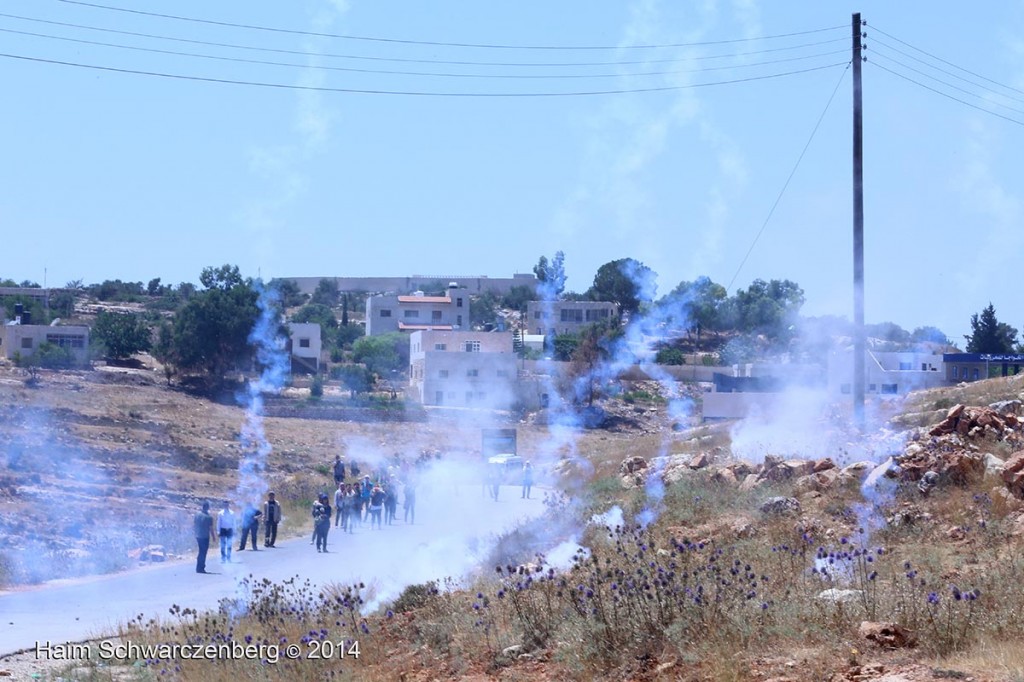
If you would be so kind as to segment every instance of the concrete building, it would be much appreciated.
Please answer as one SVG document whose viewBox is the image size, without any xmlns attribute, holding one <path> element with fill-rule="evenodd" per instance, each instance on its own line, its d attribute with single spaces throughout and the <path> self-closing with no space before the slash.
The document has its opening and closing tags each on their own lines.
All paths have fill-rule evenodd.
<svg viewBox="0 0 1024 682">
<path fill-rule="evenodd" d="M 490 332 L 419 330 L 410 334 L 410 356 L 409 385 L 412 396 L 424 405 L 509 409 L 517 400 L 517 357 L 513 351 L 513 336 L 511 332 Z"/>
<path fill-rule="evenodd" d="M 592 324 L 611 321 L 618 317 L 618 306 L 610 302 L 578 301 L 532 301 L 527 304 L 526 322 L 528 334 L 544 335 L 576 334 L 584 327 Z"/>
<path fill-rule="evenodd" d="M 427 296 L 420 292 L 410 295 L 382 295 L 368 297 L 366 303 L 366 335 L 370 336 L 399 331 L 408 332 L 427 330 L 453 331 L 468 327 L 470 319 L 470 296 L 464 288 L 449 288 L 443 296 Z"/>
<path fill-rule="evenodd" d="M 944 386 L 948 384 L 944 368 L 944 356 L 940 354 L 913 352 L 879 352 L 868 350 L 865 365 L 865 395 L 904 395 L 912 391 Z M 852 393 L 853 349 L 845 349 L 830 355 L 827 372 L 829 393 L 833 395 L 846 395 Z"/>
<path fill-rule="evenodd" d="M 1019 374 L 1024 363 L 1024 354 L 988 354 L 966 353 L 947 353 L 942 356 L 944 367 L 945 379 L 948 384 L 976 381 L 994 376 L 1007 376 Z"/>
<path fill-rule="evenodd" d="M 17 354 L 24 358 L 32 356 L 44 342 L 68 350 L 75 364 L 86 364 L 89 359 L 89 328 L 84 326 L 43 325 L 21 324 L 12 322 L 0 327 L 0 352 L 6 359 L 13 360 Z"/>
<path fill-rule="evenodd" d="M 292 374 L 315 374 L 319 372 L 322 346 L 321 326 L 317 323 L 289 323 L 289 340 L 287 344 L 287 348 L 290 357 Z"/>
<path fill-rule="evenodd" d="M 283 278 L 295 282 L 301 292 L 312 295 L 322 279 L 333 281 L 340 292 L 362 292 L 403 294 L 422 289 L 430 290 L 447 285 L 450 281 L 457 281 L 469 294 L 478 295 L 489 291 L 498 294 L 508 294 L 513 287 L 526 286 L 535 292 L 537 283 L 534 273 L 514 273 L 511 278 L 494 278 L 486 276 L 418 275 L 403 277 L 295 277 Z"/>
</svg>

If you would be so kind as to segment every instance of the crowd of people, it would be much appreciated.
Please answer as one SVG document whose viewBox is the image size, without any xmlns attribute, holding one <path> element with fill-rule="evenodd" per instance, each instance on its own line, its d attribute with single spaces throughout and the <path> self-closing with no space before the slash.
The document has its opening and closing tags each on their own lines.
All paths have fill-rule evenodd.
<svg viewBox="0 0 1024 682">
<path fill-rule="evenodd" d="M 336 487 L 332 497 L 322 491 L 313 503 L 311 512 L 313 524 L 311 543 L 322 553 L 328 552 L 328 535 L 332 525 L 343 533 L 354 533 L 368 523 L 370 529 L 381 529 L 396 522 L 399 501 L 401 497 L 404 523 L 415 524 L 417 487 L 423 470 L 440 457 L 440 453 L 422 453 L 412 463 L 397 455 L 388 463 L 383 463 L 370 473 L 364 474 L 355 460 L 348 466 L 339 454 L 330 467 Z M 194 530 L 199 548 L 196 567 L 196 573 L 206 573 L 206 556 L 211 542 L 219 542 L 221 563 L 232 561 L 232 541 L 236 527 L 240 528 L 239 551 L 245 551 L 247 543 L 256 552 L 260 523 L 264 523 L 264 548 L 275 547 L 278 527 L 282 517 L 281 506 L 272 490 L 260 510 L 255 504 L 245 505 L 238 523 L 229 502 L 225 501 L 216 518 L 210 514 L 208 502 L 204 502 L 201 511 L 194 515 Z M 532 466 L 527 461 L 522 470 L 522 498 L 529 498 L 533 481 Z M 495 501 L 502 480 L 486 472 L 485 487 Z"/>
</svg>

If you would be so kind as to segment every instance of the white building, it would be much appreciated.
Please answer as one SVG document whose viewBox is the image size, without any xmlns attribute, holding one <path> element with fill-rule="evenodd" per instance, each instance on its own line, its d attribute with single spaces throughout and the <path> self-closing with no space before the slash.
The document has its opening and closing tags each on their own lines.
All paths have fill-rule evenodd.
<svg viewBox="0 0 1024 682">
<path fill-rule="evenodd" d="M 867 350 L 865 361 L 865 395 L 904 395 L 912 391 L 947 385 L 943 354 L 912 352 L 880 352 Z M 827 375 L 829 394 L 852 394 L 853 370 L 853 352 L 850 348 L 834 352 L 829 359 Z"/>
<path fill-rule="evenodd" d="M 89 327 L 83 326 L 57 325 L 53 326 L 41 325 L 24 325 L 13 322 L 0 327 L 0 352 L 6 359 L 13 360 L 17 354 L 24 358 L 31 357 L 44 342 L 68 350 L 75 364 L 86 364 L 89 358 Z"/>
<path fill-rule="evenodd" d="M 584 327 L 595 323 L 610 322 L 618 316 L 618 306 L 610 302 L 580 301 L 532 301 L 527 304 L 526 323 L 528 333 L 538 335 L 547 335 L 576 334 Z"/>
<path fill-rule="evenodd" d="M 494 409 L 508 409 L 517 401 L 517 357 L 513 351 L 513 334 L 509 332 L 486 332 L 422 330 L 413 332 L 410 337 L 410 361 L 409 380 L 411 395 L 424 405 L 474 407 Z"/>
<path fill-rule="evenodd" d="M 408 332 L 427 330 L 456 330 L 469 327 L 470 313 L 470 296 L 464 289 L 460 289 L 452 283 L 443 296 L 427 296 L 419 291 L 412 295 L 381 295 L 368 297 L 366 303 L 366 335 L 370 336 L 399 331 Z"/>
<path fill-rule="evenodd" d="M 322 349 L 321 326 L 317 323 L 288 323 L 289 337 L 288 348 L 290 356 L 292 373 L 308 373 L 315 374 L 319 371 Z"/>
</svg>

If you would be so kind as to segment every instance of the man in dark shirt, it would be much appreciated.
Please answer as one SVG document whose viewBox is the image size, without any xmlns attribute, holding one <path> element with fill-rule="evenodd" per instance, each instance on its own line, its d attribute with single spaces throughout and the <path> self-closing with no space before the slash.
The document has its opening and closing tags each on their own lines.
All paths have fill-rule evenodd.
<svg viewBox="0 0 1024 682">
<path fill-rule="evenodd" d="M 242 532 L 239 550 L 244 551 L 247 543 L 247 539 L 251 537 L 252 550 L 257 552 L 257 542 L 259 523 L 262 512 L 257 509 L 255 505 L 248 503 L 244 509 L 242 517 Z"/>
<path fill-rule="evenodd" d="M 213 518 L 209 512 L 209 503 L 205 501 L 202 505 L 202 510 L 194 515 L 194 531 L 198 546 L 198 551 L 196 567 L 196 573 L 206 573 L 206 559 L 211 540 L 215 538 L 213 527 Z"/>
<path fill-rule="evenodd" d="M 275 493 L 272 491 L 268 493 L 268 499 L 264 506 L 265 542 L 265 547 L 275 547 L 276 539 L 278 525 L 281 519 L 281 509 L 280 505 L 275 498 Z"/>
</svg>

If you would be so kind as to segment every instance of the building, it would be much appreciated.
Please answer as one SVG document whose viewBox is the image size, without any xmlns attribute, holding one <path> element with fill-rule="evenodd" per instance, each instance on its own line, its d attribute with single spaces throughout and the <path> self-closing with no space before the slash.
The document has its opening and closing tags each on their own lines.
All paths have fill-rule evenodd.
<svg viewBox="0 0 1024 682">
<path fill-rule="evenodd" d="M 948 384 L 944 370 L 944 355 L 909 351 L 903 352 L 883 352 L 867 350 L 865 365 L 865 395 L 904 395 L 912 391 L 938 387 Z M 846 349 L 831 355 L 828 365 L 828 389 L 830 394 L 852 394 L 853 349 Z"/>
<path fill-rule="evenodd" d="M 989 354 L 967 353 L 947 353 L 942 356 L 944 366 L 946 383 L 952 384 L 975 381 L 997 375 L 1005 377 L 1019 374 L 1024 363 L 1024 354 Z"/>
<path fill-rule="evenodd" d="M 412 396 L 424 405 L 441 406 L 477 407 L 492 409 L 509 409 L 517 400 L 517 357 L 513 351 L 513 336 L 511 332 L 491 332 L 420 330 L 410 334 L 410 350 L 409 389 Z"/>
<path fill-rule="evenodd" d="M 421 290 L 412 295 L 381 295 L 368 297 L 366 303 L 366 335 L 370 336 L 399 331 L 406 332 L 429 330 L 453 331 L 468 327 L 470 318 L 470 298 L 466 290 L 458 288 L 453 281 L 443 296 L 425 296 Z"/>
<path fill-rule="evenodd" d="M 293 281 L 303 293 L 312 294 L 323 279 L 334 282 L 340 292 L 369 292 L 401 294 L 418 290 L 433 290 L 444 286 L 451 281 L 457 281 L 469 294 L 478 295 L 490 292 L 504 295 L 509 293 L 513 287 L 526 286 L 535 292 L 537 283 L 534 273 L 514 273 L 511 278 L 493 278 L 485 276 L 417 275 L 406 277 L 296 277 L 284 278 Z"/>
<path fill-rule="evenodd" d="M 31 357 L 44 342 L 68 350 L 75 364 L 86 364 L 89 360 L 89 328 L 85 326 L 20 324 L 15 321 L 0 327 L 0 354 L 11 361 L 17 356 L 24 358 Z"/>
<path fill-rule="evenodd" d="M 582 328 L 595 323 L 610 322 L 618 317 L 619 310 L 616 304 L 609 302 L 579 301 L 532 301 L 527 304 L 526 323 L 528 333 L 547 336 L 578 333 Z"/>
<path fill-rule="evenodd" d="M 290 358 L 291 374 L 315 374 L 319 372 L 322 347 L 321 327 L 319 323 L 288 323 L 289 339 L 287 346 Z"/>
</svg>

